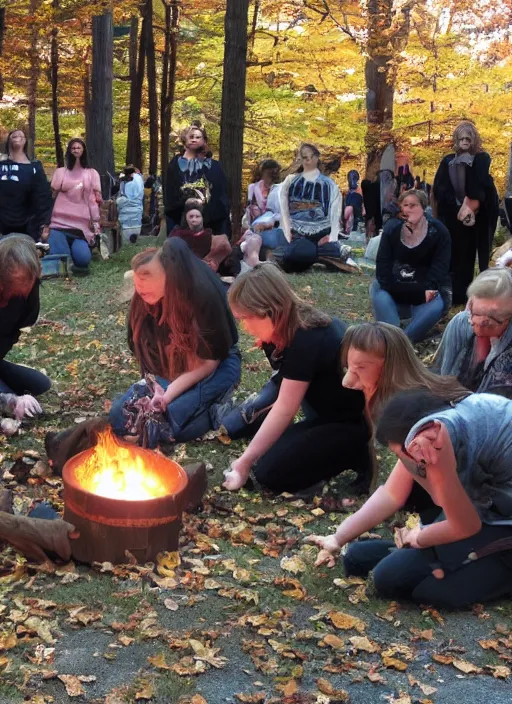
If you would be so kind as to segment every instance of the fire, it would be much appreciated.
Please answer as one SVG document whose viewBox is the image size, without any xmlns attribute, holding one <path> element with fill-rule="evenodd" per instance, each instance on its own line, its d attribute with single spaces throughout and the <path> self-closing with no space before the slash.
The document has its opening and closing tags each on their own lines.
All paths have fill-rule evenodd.
<svg viewBox="0 0 512 704">
<path fill-rule="evenodd" d="M 172 477 L 165 477 L 158 473 L 148 460 L 149 453 L 123 446 L 118 443 L 109 429 L 99 435 L 97 444 L 94 449 L 92 454 L 76 471 L 76 478 L 83 489 L 97 495 L 118 500 L 133 500 L 137 501 L 158 498 L 172 493 Z"/>
</svg>

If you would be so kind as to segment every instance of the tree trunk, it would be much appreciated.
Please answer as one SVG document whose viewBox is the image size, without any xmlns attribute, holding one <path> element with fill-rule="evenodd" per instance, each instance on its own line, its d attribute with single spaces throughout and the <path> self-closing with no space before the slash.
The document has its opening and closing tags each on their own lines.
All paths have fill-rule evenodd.
<svg viewBox="0 0 512 704">
<path fill-rule="evenodd" d="M 220 142 L 220 158 L 228 180 L 228 190 L 230 198 L 234 241 L 238 238 L 241 226 L 242 212 L 242 177 L 246 73 L 248 39 L 247 34 L 249 0 L 227 0 L 225 20 L 225 35 L 223 73 Z"/>
<path fill-rule="evenodd" d="M 139 60 L 139 68 L 137 62 L 138 24 L 138 17 L 131 17 L 129 49 L 130 96 L 128 130 L 126 154 L 126 164 L 132 163 L 142 170 L 142 152 L 140 126 L 140 117 L 142 98 L 142 83 L 144 71 L 144 50 L 140 47 L 138 58 Z M 141 45 L 143 42 L 143 32 L 141 35 Z M 142 69 L 140 66 L 142 61 Z"/>
<path fill-rule="evenodd" d="M 34 152 L 36 128 L 37 91 L 40 67 L 40 60 L 38 52 L 38 29 L 35 17 L 36 12 L 38 8 L 39 0 L 30 0 L 29 10 L 30 16 L 29 22 L 30 32 L 29 62 L 30 66 L 27 93 L 28 114 L 27 145 L 27 150 L 30 157 L 34 158 Z"/>
<path fill-rule="evenodd" d="M 90 63 L 86 58 L 84 62 L 83 87 L 84 105 L 84 112 L 85 128 L 86 138 L 88 138 L 92 131 L 91 124 L 91 102 Z"/>
<path fill-rule="evenodd" d="M 0 7 L 0 58 L 3 54 L 3 43 L 5 32 L 6 27 L 5 22 L 5 7 Z M 4 90 L 4 84 L 3 73 L 0 69 L 0 100 L 4 99 L 3 98 Z"/>
<path fill-rule="evenodd" d="M 153 26 L 153 0 L 146 0 L 146 30 L 147 34 L 146 41 L 147 76 L 149 111 L 149 174 L 156 174 L 158 166 L 158 142 L 159 138 L 158 121 L 158 104 L 156 70 L 155 49 Z"/>
<path fill-rule="evenodd" d="M 163 56 L 160 107 L 160 156 L 162 180 L 165 186 L 166 167 L 169 160 L 170 130 L 171 132 L 172 108 L 174 99 L 176 82 L 177 49 L 179 25 L 179 0 L 163 0 L 165 11 L 165 44 Z"/>
<path fill-rule="evenodd" d="M 58 167 L 64 167 L 64 158 L 61 140 L 59 122 L 58 99 L 59 69 L 59 54 L 57 37 L 58 35 L 58 27 L 55 25 L 52 30 L 51 35 L 51 65 L 50 69 L 52 98 L 51 102 L 52 110 L 52 119 L 54 134 L 56 157 L 56 162 Z M 53 0 L 52 5 L 53 9 L 58 11 L 59 5 L 59 0 Z"/>
<path fill-rule="evenodd" d="M 101 180 L 103 197 L 108 198 L 110 194 L 110 180 L 109 173 L 113 174 L 114 168 L 113 130 L 112 126 L 113 116 L 113 97 L 112 93 L 113 79 L 113 20 L 111 11 L 103 15 L 92 17 L 92 65 L 91 88 L 91 113 L 90 133 L 87 137 L 90 165 L 99 172 Z"/>
</svg>

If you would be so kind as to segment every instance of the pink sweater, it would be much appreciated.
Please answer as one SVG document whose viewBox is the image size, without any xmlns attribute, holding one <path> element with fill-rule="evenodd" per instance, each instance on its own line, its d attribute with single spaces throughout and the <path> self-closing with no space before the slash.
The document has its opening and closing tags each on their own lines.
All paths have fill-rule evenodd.
<svg viewBox="0 0 512 704">
<path fill-rule="evenodd" d="M 100 213 L 99 206 L 96 200 L 95 191 L 102 193 L 99 173 L 91 168 L 85 169 L 78 165 L 71 170 L 64 167 L 56 169 L 51 182 L 52 191 L 57 192 L 52 214 L 50 229 L 76 229 L 81 230 L 88 241 L 93 241 L 95 234 L 91 228 L 91 220 L 99 226 L 100 220 Z"/>
</svg>

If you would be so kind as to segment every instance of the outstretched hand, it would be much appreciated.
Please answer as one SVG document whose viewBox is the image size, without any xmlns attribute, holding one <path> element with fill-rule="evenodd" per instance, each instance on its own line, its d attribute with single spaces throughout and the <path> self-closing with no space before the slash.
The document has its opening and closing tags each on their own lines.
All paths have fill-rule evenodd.
<svg viewBox="0 0 512 704">
<path fill-rule="evenodd" d="M 325 564 L 329 567 L 333 567 L 336 561 L 336 558 L 340 551 L 341 547 L 337 541 L 335 535 L 326 536 L 314 535 L 310 535 L 305 538 L 305 542 L 311 543 L 317 545 L 320 549 L 317 558 L 315 562 L 315 566 L 319 566 Z"/>
<path fill-rule="evenodd" d="M 242 458 L 240 458 L 232 463 L 230 469 L 224 471 L 225 480 L 222 486 L 231 491 L 235 491 L 241 488 L 247 481 L 250 471 L 250 465 L 247 467 Z"/>
<path fill-rule="evenodd" d="M 38 401 L 32 395 L 22 395 L 17 398 L 14 413 L 16 419 L 20 420 L 27 416 L 31 418 L 38 414 L 42 413 L 42 409 Z"/>
</svg>

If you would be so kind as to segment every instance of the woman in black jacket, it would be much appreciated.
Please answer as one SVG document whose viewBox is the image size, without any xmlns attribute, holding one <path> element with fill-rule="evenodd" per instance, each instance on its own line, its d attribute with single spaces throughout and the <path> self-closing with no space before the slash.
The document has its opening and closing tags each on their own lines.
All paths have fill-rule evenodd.
<svg viewBox="0 0 512 704">
<path fill-rule="evenodd" d="M 447 228 L 440 222 L 426 217 L 427 198 L 425 192 L 412 189 L 403 193 L 399 199 L 403 219 L 394 219 L 389 221 L 383 232 L 377 256 L 376 279 L 370 286 L 370 294 L 373 312 L 376 320 L 400 327 L 400 319 L 411 318 L 404 331 L 412 342 L 420 342 L 451 305 L 451 297 L 449 271 L 450 253 L 450 238 Z"/>
<path fill-rule="evenodd" d="M 498 217 L 498 196 L 492 177 L 489 172 L 491 161 L 489 154 L 482 149 L 481 139 L 474 125 L 468 121 L 463 121 L 457 126 L 453 136 L 455 152 L 443 157 L 435 177 L 433 187 L 434 198 L 437 205 L 437 215 L 449 230 L 452 244 L 452 252 L 450 268 L 453 292 L 453 303 L 463 305 L 466 301 L 466 291 L 474 276 L 475 260 L 477 252 L 480 272 L 488 268 L 491 249 Z"/>
</svg>

